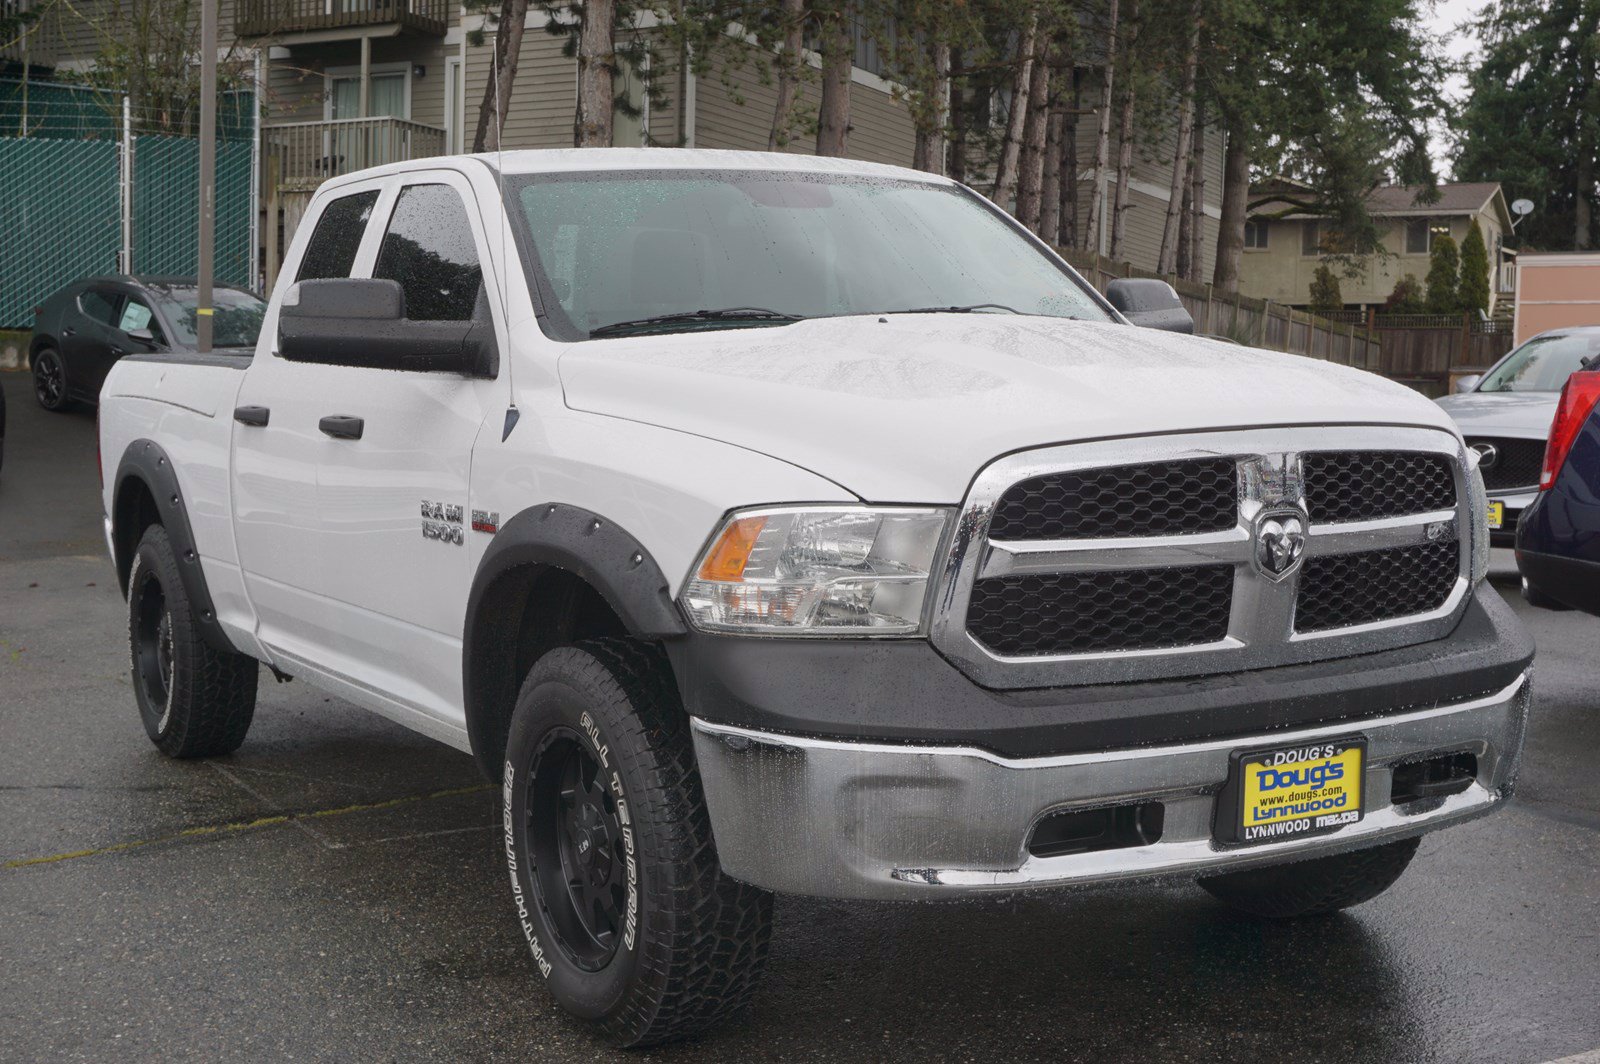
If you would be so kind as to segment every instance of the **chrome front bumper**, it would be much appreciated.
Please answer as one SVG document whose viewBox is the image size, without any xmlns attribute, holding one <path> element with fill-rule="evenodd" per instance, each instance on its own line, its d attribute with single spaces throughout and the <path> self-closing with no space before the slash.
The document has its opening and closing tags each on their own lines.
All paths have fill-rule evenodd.
<svg viewBox="0 0 1600 1064">
<path fill-rule="evenodd" d="M 1333 725 L 1214 741 L 1010 761 L 976 748 L 856 743 L 765 733 L 693 719 L 694 742 L 721 865 L 734 878 L 776 891 L 835 898 L 924 899 L 1170 874 L 1210 873 L 1334 852 L 1406 837 L 1488 813 L 1506 797 L 1518 765 L 1530 699 L 1527 674 L 1502 691 L 1474 700 Z M 1221 848 L 1212 841 L 1213 808 L 1234 750 L 1293 745 L 1358 734 L 1368 738 L 1365 818 L 1332 834 L 1242 848 Z M 1049 812 L 1151 801 L 1164 803 L 1164 832 L 1155 844 L 1056 857 L 1033 857 L 1026 846 L 1034 825 Z M 1390 803 L 1392 768 L 1398 762 L 1457 751 L 1476 755 L 1478 778 L 1459 794 L 1397 807 Z"/>
</svg>

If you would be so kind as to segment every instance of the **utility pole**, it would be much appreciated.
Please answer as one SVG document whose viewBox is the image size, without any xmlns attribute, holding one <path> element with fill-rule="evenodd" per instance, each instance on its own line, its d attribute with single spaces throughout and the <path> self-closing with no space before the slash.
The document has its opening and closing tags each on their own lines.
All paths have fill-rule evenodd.
<svg viewBox="0 0 1600 1064">
<path fill-rule="evenodd" d="M 201 65 L 199 151 L 198 286 L 196 333 L 198 352 L 205 353 L 212 351 L 213 329 L 213 269 L 215 202 L 215 175 L 218 15 L 219 0 L 201 0 Z"/>
</svg>

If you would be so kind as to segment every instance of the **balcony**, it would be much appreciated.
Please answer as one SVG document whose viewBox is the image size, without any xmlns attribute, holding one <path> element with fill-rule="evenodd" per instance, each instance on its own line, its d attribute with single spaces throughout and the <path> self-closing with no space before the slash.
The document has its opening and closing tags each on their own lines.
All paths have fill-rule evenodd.
<svg viewBox="0 0 1600 1064">
<path fill-rule="evenodd" d="M 377 27 L 438 36 L 445 34 L 452 0 L 238 0 L 235 31 L 241 36 L 279 36 L 320 31 L 357 31 Z"/>
<path fill-rule="evenodd" d="M 382 115 L 377 117 L 276 124 L 263 128 L 263 149 L 268 180 L 281 192 L 310 192 L 326 179 L 370 167 L 445 154 L 445 129 Z"/>
</svg>

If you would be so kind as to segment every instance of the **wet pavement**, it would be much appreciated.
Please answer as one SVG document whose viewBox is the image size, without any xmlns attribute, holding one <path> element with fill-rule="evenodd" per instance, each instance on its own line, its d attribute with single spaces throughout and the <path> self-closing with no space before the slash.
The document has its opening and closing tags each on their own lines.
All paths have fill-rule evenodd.
<svg viewBox="0 0 1600 1064">
<path fill-rule="evenodd" d="M 1548 1061 L 1600 1048 L 1600 741 L 1600 619 L 1519 608 L 1539 643 L 1534 716 L 1518 799 L 1498 815 L 1427 837 L 1409 873 L 1385 895 L 1344 915 L 1286 927 L 1236 917 L 1193 886 L 1141 886 L 956 905 L 878 906 L 780 898 L 769 975 L 751 1011 L 698 1041 L 642 1054 L 613 1054 L 559 1012 L 537 982 L 510 910 L 494 842 L 495 799 L 467 757 L 297 683 L 280 686 L 265 675 L 251 737 L 234 757 L 176 763 L 158 756 L 141 731 L 127 675 L 123 605 L 100 537 L 92 412 L 50 416 L 34 407 L 23 374 L 0 373 L 11 409 L 0 503 L 0 1061 L 235 1059 L 388 1060 L 657 1060 Z M 1509 553 L 1496 552 L 1496 584 L 1514 594 Z"/>
</svg>

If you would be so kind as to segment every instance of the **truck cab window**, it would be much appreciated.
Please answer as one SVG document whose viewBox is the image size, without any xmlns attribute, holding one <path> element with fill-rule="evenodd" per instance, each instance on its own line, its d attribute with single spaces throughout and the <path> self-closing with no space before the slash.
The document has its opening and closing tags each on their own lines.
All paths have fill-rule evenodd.
<svg viewBox="0 0 1600 1064">
<path fill-rule="evenodd" d="M 461 197 L 453 188 L 438 183 L 406 186 L 398 199 L 374 269 L 374 277 L 399 281 L 404 291 L 407 318 L 420 321 L 471 321 L 482 284 L 482 272 L 473 232 Z"/>
<path fill-rule="evenodd" d="M 379 192 L 371 190 L 333 200 L 321 214 L 297 273 L 296 280 L 348 277 Z"/>
</svg>

